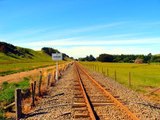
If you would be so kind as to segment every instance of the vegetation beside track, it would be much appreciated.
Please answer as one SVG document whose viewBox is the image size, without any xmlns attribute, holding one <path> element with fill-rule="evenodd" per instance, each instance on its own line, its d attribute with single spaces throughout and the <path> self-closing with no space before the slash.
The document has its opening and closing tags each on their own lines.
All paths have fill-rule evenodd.
<svg viewBox="0 0 160 120">
<path fill-rule="evenodd" d="M 14 93 L 16 88 L 21 88 L 23 90 L 27 90 L 25 89 L 29 88 L 30 83 L 29 82 L 30 79 L 26 77 L 20 82 L 16 83 L 12 83 L 4 82 L 0 87 L 0 119 L 4 119 L 4 112 L 3 107 L 13 102 L 14 102 Z"/>
<path fill-rule="evenodd" d="M 110 63 L 92 62 L 81 62 L 81 64 L 85 66 L 85 67 L 98 72 L 102 73 L 106 76 L 111 77 L 109 78 L 115 79 L 115 72 L 116 74 L 116 81 L 128 87 L 133 89 L 134 90 L 142 93 L 146 93 L 150 90 L 152 90 L 158 88 L 160 85 L 160 74 L 159 69 L 160 71 L 160 65 L 158 64 L 143 64 L 125 63 Z M 130 74 L 131 85 L 129 85 L 129 72 Z"/>
<path fill-rule="evenodd" d="M 14 98 L 13 100 L 14 96 L 14 92 L 16 88 L 26 89 L 29 88 L 29 79 L 30 78 L 26 77 L 20 82 L 16 83 L 12 82 L 14 83 L 3 82 L 2 86 L 1 84 L 0 98 L 0 102 L 5 101 L 6 103 L 7 104 L 13 102 Z"/>
</svg>

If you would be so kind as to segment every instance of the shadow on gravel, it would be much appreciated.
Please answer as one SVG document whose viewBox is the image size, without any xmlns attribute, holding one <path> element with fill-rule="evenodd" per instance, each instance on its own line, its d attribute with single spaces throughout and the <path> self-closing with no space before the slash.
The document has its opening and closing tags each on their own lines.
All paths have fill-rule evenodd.
<svg viewBox="0 0 160 120">
<path fill-rule="evenodd" d="M 25 117 L 26 118 L 32 117 L 38 115 L 42 115 L 47 113 L 49 112 L 40 112 L 36 113 L 26 114 Z"/>
<path fill-rule="evenodd" d="M 42 109 L 35 110 L 35 112 L 37 112 L 41 110 L 50 109 L 52 109 L 56 107 L 60 107 L 61 105 L 61 107 L 70 105 L 68 104 L 62 104 L 58 105 L 60 104 L 56 104 L 51 107 L 47 107 Z"/>
<path fill-rule="evenodd" d="M 158 105 L 154 105 L 142 103 L 137 103 L 140 104 L 141 104 L 145 106 L 148 106 L 155 109 L 160 109 L 160 106 Z"/>
</svg>

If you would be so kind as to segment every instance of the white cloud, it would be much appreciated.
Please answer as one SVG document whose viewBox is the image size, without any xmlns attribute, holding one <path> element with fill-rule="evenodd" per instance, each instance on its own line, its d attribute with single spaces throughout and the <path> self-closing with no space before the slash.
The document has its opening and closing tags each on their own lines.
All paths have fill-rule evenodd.
<svg viewBox="0 0 160 120">
<path fill-rule="evenodd" d="M 67 29 L 67 30 L 62 31 L 60 32 L 71 33 L 78 33 L 91 31 L 105 29 L 105 28 L 109 28 L 116 27 L 123 24 L 124 23 L 126 22 L 117 22 L 115 23 L 104 24 L 98 25 L 94 25 L 80 28 Z"/>
<path fill-rule="evenodd" d="M 65 53 L 69 55 L 75 57 L 73 58 L 86 57 L 86 56 L 91 54 L 95 57 L 99 57 L 98 56 L 103 53 L 114 54 L 120 54 L 118 55 L 123 54 L 147 54 L 151 52 L 151 49 L 144 48 L 140 47 L 133 47 L 135 46 L 129 47 L 113 47 L 115 46 L 111 47 L 93 46 L 85 47 L 87 46 L 83 46 L 79 47 L 75 47 L 63 48 L 58 48 L 60 51 Z M 156 49 L 155 51 L 152 51 L 152 54 L 157 54 L 157 53 Z"/>
<path fill-rule="evenodd" d="M 60 51 L 62 51 L 67 54 L 76 58 L 83 57 L 84 57 L 91 54 L 95 56 L 97 56 L 101 53 L 104 52 L 108 52 L 102 47 L 98 47 L 90 46 L 88 47 L 84 46 L 80 46 L 82 47 L 77 47 L 63 48 L 59 48 Z"/>
<path fill-rule="evenodd" d="M 150 53 L 150 52 L 154 54 L 159 52 L 160 38 L 149 38 L 137 39 L 119 40 L 118 39 L 114 40 L 110 39 L 106 39 L 96 40 L 93 38 L 94 40 L 82 38 L 83 37 L 76 38 L 76 37 L 74 38 L 58 39 L 52 40 L 48 40 L 33 42 L 25 42 L 25 44 L 22 42 L 17 43 L 16 45 L 20 46 L 27 47 L 37 50 L 39 50 L 43 47 L 50 47 L 55 48 L 61 51 L 62 52 L 67 53 L 67 54 L 76 58 L 80 57 L 84 57 L 87 55 L 91 54 L 97 57 L 98 55 L 102 53 L 117 54 L 146 54 Z"/>
<path fill-rule="evenodd" d="M 79 38 L 67 38 L 65 39 L 48 40 L 34 42 L 30 42 L 26 44 L 29 46 L 34 47 L 36 46 L 36 47 L 40 46 L 38 47 L 45 46 L 62 46 L 60 47 L 67 46 L 87 46 L 104 45 L 127 45 L 140 44 L 144 45 L 142 44 L 160 44 L 160 38 L 150 38 L 136 39 L 120 40 L 93 40 L 89 39 L 87 40 Z"/>
<path fill-rule="evenodd" d="M 77 33 L 79 33 L 90 32 L 104 29 L 109 28 L 116 27 L 123 24 L 125 22 L 117 22 L 115 23 L 103 24 L 87 26 L 83 27 L 73 28 L 70 29 L 66 28 L 60 28 L 56 27 L 58 28 L 53 27 L 37 28 L 29 28 L 21 30 L 16 30 L 18 31 L 10 32 L 2 35 L 5 37 L 5 38 L 13 40 L 14 39 L 21 38 L 23 42 L 24 40 L 22 38 L 30 37 L 28 38 L 36 37 L 34 38 L 41 37 L 53 36 L 57 36 L 60 37 L 58 36 L 74 35 Z"/>
<path fill-rule="evenodd" d="M 141 39 L 121 40 L 93 40 L 95 41 L 87 40 L 83 40 L 80 38 L 67 38 L 65 39 L 50 40 L 46 41 L 30 42 L 23 44 L 25 43 L 17 43 L 16 46 L 28 47 L 36 50 L 40 50 L 43 47 L 50 47 L 58 49 L 58 50 L 76 58 L 83 57 L 84 57 L 91 54 L 95 56 L 96 57 L 103 53 L 114 54 L 147 54 L 151 52 L 152 54 L 156 54 L 159 53 L 160 38 L 150 38 L 144 39 L 146 38 Z M 142 45 L 144 44 L 147 44 L 147 46 Z M 5 40 L 0 40 L 0 41 L 4 41 Z M 148 46 L 150 47 L 147 47 Z"/>
</svg>

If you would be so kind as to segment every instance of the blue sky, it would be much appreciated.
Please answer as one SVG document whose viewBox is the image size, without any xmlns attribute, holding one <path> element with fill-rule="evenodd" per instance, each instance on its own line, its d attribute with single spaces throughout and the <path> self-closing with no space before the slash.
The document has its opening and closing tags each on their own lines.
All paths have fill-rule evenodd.
<svg viewBox="0 0 160 120">
<path fill-rule="evenodd" d="M 160 0 L 45 0 L 22 0 L 0 0 L 0 41 L 4 41 L 15 45 L 33 49 L 39 50 L 43 47 L 52 47 L 58 49 L 62 52 L 66 53 L 76 58 L 79 57 L 83 57 L 90 54 L 94 55 L 96 58 L 100 53 L 119 54 L 146 54 L 150 53 L 155 54 L 159 54 L 160 52 Z"/>
</svg>

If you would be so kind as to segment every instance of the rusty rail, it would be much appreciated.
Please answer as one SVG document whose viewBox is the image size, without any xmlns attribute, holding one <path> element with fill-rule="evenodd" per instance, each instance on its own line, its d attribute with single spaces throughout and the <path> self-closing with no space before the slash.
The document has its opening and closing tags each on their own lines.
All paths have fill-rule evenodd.
<svg viewBox="0 0 160 120">
<path fill-rule="evenodd" d="M 120 102 L 103 87 L 93 78 L 89 75 L 85 69 L 81 66 L 80 65 L 79 63 L 75 62 L 75 64 L 78 70 L 79 68 L 89 79 L 90 80 L 94 83 L 97 87 L 98 88 L 103 92 L 105 96 L 110 98 L 116 106 L 117 106 L 126 113 L 129 118 L 133 120 L 139 120 L 129 109 Z"/>
<path fill-rule="evenodd" d="M 82 82 L 82 80 L 80 76 L 80 73 L 79 73 L 77 65 L 76 64 L 75 68 L 77 76 L 77 78 L 80 84 L 81 90 L 82 90 L 85 101 L 89 114 L 89 115 L 91 119 L 92 120 L 96 120 L 96 118 L 93 110 L 89 101 L 86 91 Z"/>
</svg>

